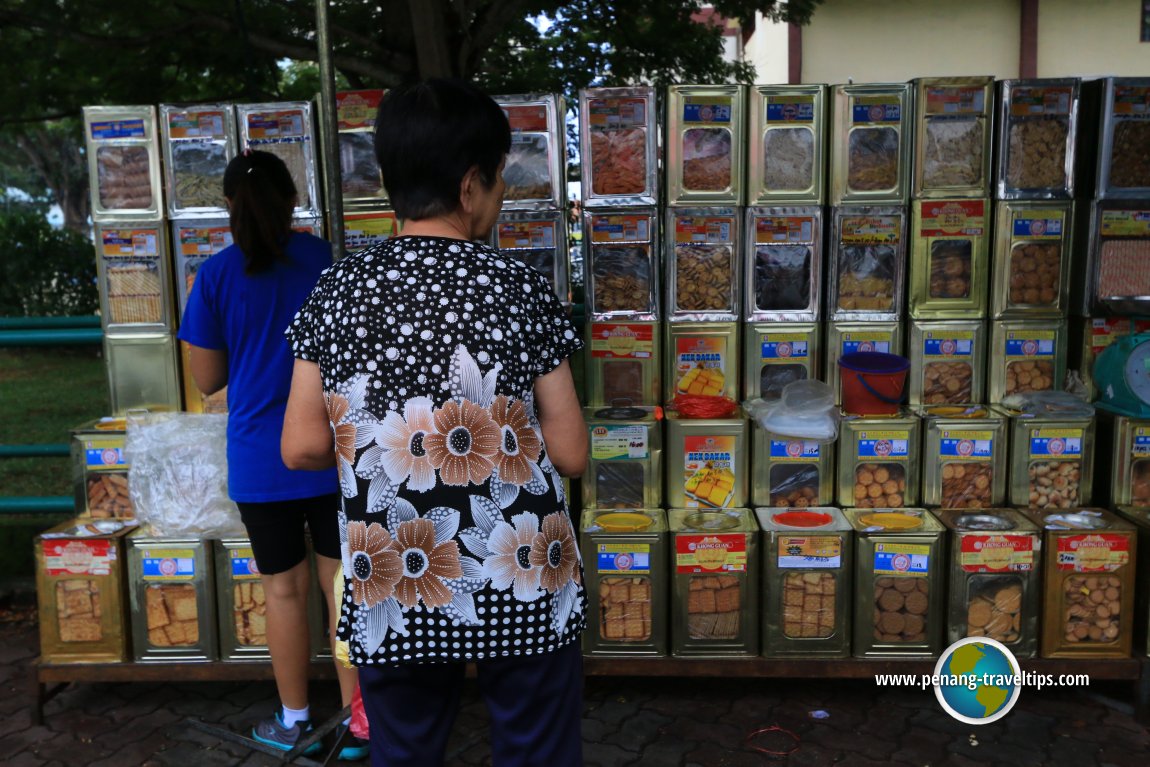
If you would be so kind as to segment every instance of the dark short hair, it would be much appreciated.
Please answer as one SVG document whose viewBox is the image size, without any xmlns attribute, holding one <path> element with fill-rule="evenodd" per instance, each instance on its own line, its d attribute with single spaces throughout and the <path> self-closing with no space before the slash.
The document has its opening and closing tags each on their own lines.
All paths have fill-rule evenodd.
<svg viewBox="0 0 1150 767">
<path fill-rule="evenodd" d="M 480 179 L 486 187 L 493 185 L 501 162 L 510 149 L 510 130 L 507 118 L 500 106 L 472 84 L 456 79 L 431 79 L 390 90 L 380 103 L 375 130 L 375 149 L 382 177 L 391 203 L 400 219 L 417 220 L 451 213 L 458 208 L 460 183 L 471 166 L 477 166 Z"/>
<path fill-rule="evenodd" d="M 297 194 L 297 190 L 288 168 L 280 157 L 269 152 L 248 149 L 231 160 L 225 170 L 223 181 L 224 196 L 229 200 L 229 220 L 234 242 L 244 254 L 246 272 L 252 274 L 268 270 L 278 261 L 285 261 L 285 248 L 291 233 L 292 214 Z"/>
</svg>

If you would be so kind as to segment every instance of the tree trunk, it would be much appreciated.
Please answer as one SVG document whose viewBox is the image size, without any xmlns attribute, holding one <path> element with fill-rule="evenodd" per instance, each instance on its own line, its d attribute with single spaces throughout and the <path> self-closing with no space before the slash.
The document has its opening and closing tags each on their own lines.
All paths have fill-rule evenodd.
<svg viewBox="0 0 1150 767">
<path fill-rule="evenodd" d="M 444 0 L 407 0 L 412 22 L 412 31 L 417 57 L 418 74 L 420 78 L 457 76 L 459 73 L 454 70 L 448 48 L 448 33 L 445 22 Z"/>
</svg>

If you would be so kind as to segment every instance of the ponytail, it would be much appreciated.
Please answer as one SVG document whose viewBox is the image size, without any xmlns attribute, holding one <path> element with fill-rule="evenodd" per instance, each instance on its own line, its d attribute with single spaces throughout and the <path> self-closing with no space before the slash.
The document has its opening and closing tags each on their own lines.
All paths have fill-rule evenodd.
<svg viewBox="0 0 1150 767">
<path fill-rule="evenodd" d="M 229 163 L 225 171 L 223 183 L 225 196 L 229 202 L 230 226 L 234 241 L 245 257 L 245 273 L 252 274 L 270 270 L 276 262 L 286 260 L 285 249 L 291 233 L 292 213 L 297 195 L 296 187 L 284 162 L 272 153 L 247 149 Z"/>
</svg>

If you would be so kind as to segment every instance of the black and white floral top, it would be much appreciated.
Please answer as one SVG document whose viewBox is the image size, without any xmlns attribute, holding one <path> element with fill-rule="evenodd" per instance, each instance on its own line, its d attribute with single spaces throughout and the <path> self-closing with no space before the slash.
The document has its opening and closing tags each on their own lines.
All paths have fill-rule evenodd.
<svg viewBox="0 0 1150 767">
<path fill-rule="evenodd" d="M 576 536 L 569 516 L 561 477 L 548 458 L 533 404 L 533 382 L 579 349 L 582 343 L 544 277 L 528 266 L 482 245 L 452 239 L 398 237 L 349 256 L 327 270 L 286 332 L 296 357 L 319 364 L 334 438 L 343 502 L 340 521 L 345 589 L 338 637 L 348 642 L 355 665 L 483 659 L 547 652 L 577 640 L 585 624 L 585 596 Z"/>
</svg>

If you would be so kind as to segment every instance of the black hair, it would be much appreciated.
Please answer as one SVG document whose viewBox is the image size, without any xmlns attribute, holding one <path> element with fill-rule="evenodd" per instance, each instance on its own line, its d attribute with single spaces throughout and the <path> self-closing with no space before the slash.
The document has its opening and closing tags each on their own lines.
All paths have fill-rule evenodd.
<svg viewBox="0 0 1150 767">
<path fill-rule="evenodd" d="M 275 154 L 250 149 L 237 156 L 228 164 L 223 177 L 224 196 L 228 199 L 230 226 L 234 241 L 244 255 L 246 273 L 252 274 L 269 270 L 278 261 L 286 260 L 285 248 L 291 233 L 292 214 L 297 196 L 296 186 L 285 163 Z"/>
<path fill-rule="evenodd" d="M 375 130 L 375 152 L 389 198 L 400 220 L 418 220 L 451 213 L 459 207 L 460 183 L 471 166 L 477 166 L 480 181 L 489 189 L 496 182 L 500 164 L 510 148 L 510 128 L 506 115 L 498 104 L 472 84 L 456 79 L 431 79 L 390 90 L 380 103 Z"/>
</svg>

